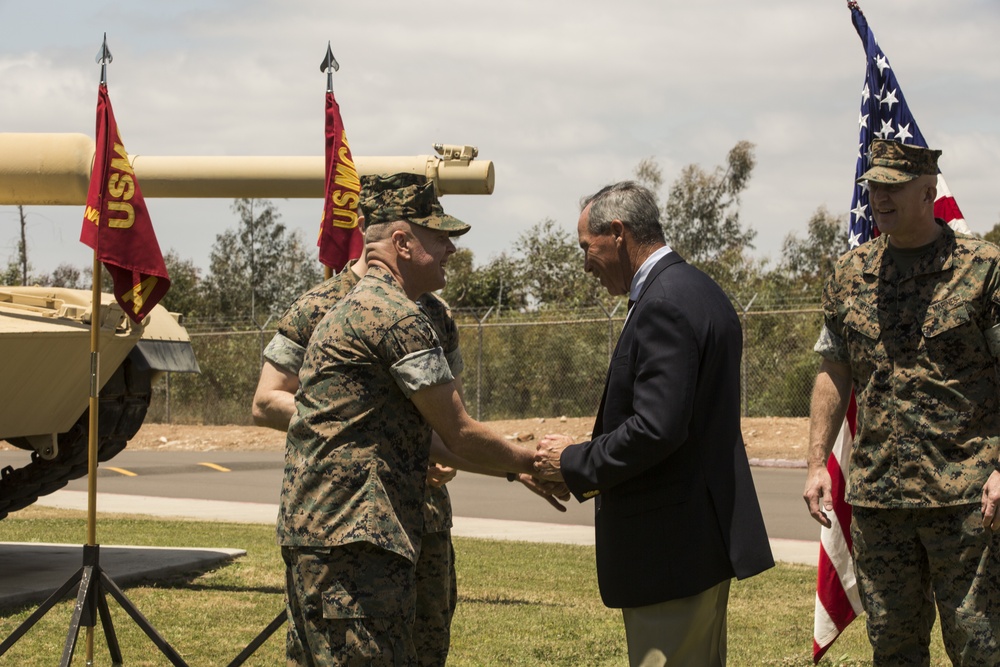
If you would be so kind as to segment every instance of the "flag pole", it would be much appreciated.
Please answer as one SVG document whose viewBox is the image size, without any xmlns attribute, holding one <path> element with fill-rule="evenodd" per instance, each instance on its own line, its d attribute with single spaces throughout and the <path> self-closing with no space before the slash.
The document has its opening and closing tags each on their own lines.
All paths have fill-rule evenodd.
<svg viewBox="0 0 1000 667">
<path fill-rule="evenodd" d="M 98 441 L 99 372 L 100 360 L 99 345 L 101 273 L 98 251 L 93 252 L 93 270 L 90 351 L 90 386 L 89 409 L 88 458 L 88 473 L 87 496 L 88 500 L 87 523 L 87 547 L 96 548 L 96 512 Z M 93 665 L 94 637 L 94 624 L 88 624 L 86 635 L 86 665 Z"/>
<path fill-rule="evenodd" d="M 88 501 L 87 520 L 87 546 L 92 549 L 97 549 L 96 522 L 97 469 L 99 434 L 100 351 L 99 339 L 101 312 L 101 263 L 99 257 L 99 250 L 95 247 L 93 252 L 92 275 L 92 298 L 90 344 L 90 381 L 89 404 L 87 497 Z M 113 58 L 107 45 L 106 33 L 104 33 L 101 49 L 97 55 L 97 60 L 101 66 L 100 80 L 99 85 L 105 86 L 107 82 L 107 65 Z M 94 622 L 86 625 L 85 652 L 86 664 L 93 665 L 94 643 Z"/>
<path fill-rule="evenodd" d="M 321 64 L 320 70 L 326 72 L 327 78 L 327 83 L 326 94 L 333 94 L 333 71 L 339 71 L 339 64 L 333 55 L 331 42 L 328 41 L 328 47 L 327 52 Z M 332 267 L 328 266 L 324 264 L 324 275 L 325 279 L 330 279 L 333 274 Z"/>
</svg>

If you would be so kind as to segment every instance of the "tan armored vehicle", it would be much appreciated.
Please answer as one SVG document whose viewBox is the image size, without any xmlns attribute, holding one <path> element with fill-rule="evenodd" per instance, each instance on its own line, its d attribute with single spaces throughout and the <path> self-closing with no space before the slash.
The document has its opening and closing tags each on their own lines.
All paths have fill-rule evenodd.
<svg viewBox="0 0 1000 667">
<path fill-rule="evenodd" d="M 0 286 L 0 439 L 26 451 L 25 466 L 0 470 L 0 519 L 87 473 L 89 411 L 91 291 L 58 288 Z M 100 324 L 99 461 L 106 461 L 121 451 L 140 428 L 149 405 L 152 385 L 163 372 L 198 372 L 188 334 L 175 316 L 158 305 L 140 325 L 132 324 L 110 294 L 104 294 L 98 320 Z M 138 155 L 129 157 L 145 196 L 184 198 L 322 198 L 324 189 L 324 157 L 155 157 Z M 79 205 L 85 204 L 94 152 L 94 141 L 81 134 L 0 134 L 0 205 Z M 478 152 L 471 146 L 434 145 L 438 155 L 403 157 L 355 157 L 359 175 L 405 172 L 423 174 L 435 181 L 439 194 L 491 194 L 495 180 L 492 161 L 473 161 Z"/>
</svg>

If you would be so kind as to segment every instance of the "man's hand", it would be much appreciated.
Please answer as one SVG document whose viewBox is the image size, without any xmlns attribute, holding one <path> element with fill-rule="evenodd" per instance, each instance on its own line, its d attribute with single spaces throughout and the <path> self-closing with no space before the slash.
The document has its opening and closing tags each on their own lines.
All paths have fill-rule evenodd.
<svg viewBox="0 0 1000 667">
<path fill-rule="evenodd" d="M 830 476 L 825 465 L 810 466 L 803 496 L 812 517 L 823 526 L 828 528 L 833 525 L 826 512 L 833 512 L 832 484 Z"/>
<path fill-rule="evenodd" d="M 561 500 L 565 502 L 570 499 L 570 493 L 567 487 L 561 482 L 544 481 L 527 474 L 522 473 L 518 475 L 518 480 L 526 487 L 530 490 L 543 498 L 557 510 L 563 512 L 567 511 L 565 506 L 558 502 Z"/>
<path fill-rule="evenodd" d="M 550 434 L 545 436 L 539 441 L 534 458 L 534 474 L 539 478 L 552 481 L 562 481 L 560 458 L 562 451 L 568 446 L 574 444 L 572 439 L 568 436 L 563 434 Z"/>
<path fill-rule="evenodd" d="M 457 475 L 457 470 L 453 468 L 435 463 L 430 463 L 427 468 L 426 481 L 429 485 L 436 487 L 440 487 L 451 481 Z"/>
<path fill-rule="evenodd" d="M 983 488 L 982 497 L 981 510 L 983 517 L 983 527 L 995 531 L 1000 530 L 1000 472 L 996 471 L 991 474 Z"/>
</svg>

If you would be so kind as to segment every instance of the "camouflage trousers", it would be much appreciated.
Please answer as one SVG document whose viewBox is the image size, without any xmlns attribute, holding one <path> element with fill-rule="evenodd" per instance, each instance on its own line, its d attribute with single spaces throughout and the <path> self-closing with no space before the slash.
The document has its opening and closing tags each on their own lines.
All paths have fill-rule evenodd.
<svg viewBox="0 0 1000 667">
<path fill-rule="evenodd" d="M 414 564 L 403 557 L 366 542 L 358 542 L 330 548 L 308 548 L 282 547 L 282 556 L 286 565 L 286 585 L 288 624 L 286 647 L 287 665 L 315 667 L 417 667 L 416 653 L 411 636 L 415 611 Z"/>
<path fill-rule="evenodd" d="M 856 572 L 862 604 L 866 612 L 868 637 L 873 646 L 873 665 L 925 666 L 929 664 L 929 640 L 935 616 L 935 600 L 941 620 L 943 641 L 952 664 L 959 666 L 1000 666 L 1000 534 L 984 530 L 979 508 L 977 504 L 938 508 L 910 509 L 879 509 L 854 506 L 851 527 Z"/>
<path fill-rule="evenodd" d="M 450 628 L 457 601 L 457 588 L 453 550 L 450 531 L 426 533 L 421 538 L 421 550 L 416 566 L 416 613 L 413 634 L 413 641 L 418 657 L 418 664 L 422 667 L 443 667 L 446 663 L 450 642 Z"/>
</svg>

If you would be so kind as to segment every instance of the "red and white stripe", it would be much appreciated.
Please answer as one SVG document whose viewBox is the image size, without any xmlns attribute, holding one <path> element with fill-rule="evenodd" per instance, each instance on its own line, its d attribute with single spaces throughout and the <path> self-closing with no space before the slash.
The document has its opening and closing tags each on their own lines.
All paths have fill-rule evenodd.
<svg viewBox="0 0 1000 667">
<path fill-rule="evenodd" d="M 957 232 L 967 234 L 971 234 L 971 230 L 966 223 L 965 219 L 944 179 L 943 175 L 939 173 L 937 179 L 937 196 L 935 200 L 934 211 L 935 216 L 942 219 Z"/>
<path fill-rule="evenodd" d="M 831 528 L 821 527 L 819 562 L 814 617 L 813 652 L 814 663 L 818 663 L 828 648 L 853 619 L 862 613 L 862 609 L 855 576 L 850 533 L 851 507 L 845 500 L 845 495 L 851 449 L 856 421 L 856 405 L 852 394 L 848 413 L 827 463 L 827 469 L 831 478 L 831 494 L 833 498 L 833 512 L 828 515 L 831 521 Z"/>
</svg>

